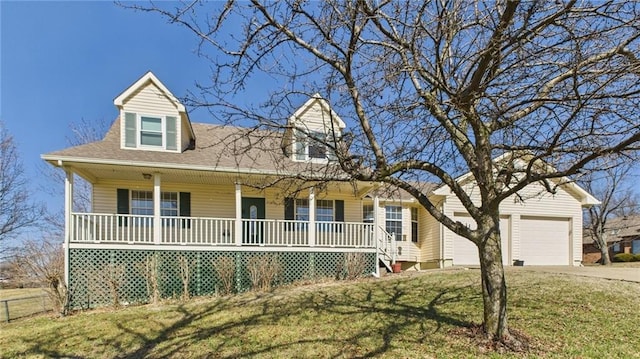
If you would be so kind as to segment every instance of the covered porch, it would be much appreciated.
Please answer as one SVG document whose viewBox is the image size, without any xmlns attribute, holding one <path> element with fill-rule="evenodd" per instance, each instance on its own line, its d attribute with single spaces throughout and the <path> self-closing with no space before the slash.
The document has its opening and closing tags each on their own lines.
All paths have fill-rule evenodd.
<svg viewBox="0 0 640 359">
<path fill-rule="evenodd" d="M 67 244 L 83 244 L 87 245 L 118 244 L 165 246 L 238 246 L 321 248 L 349 248 L 374 249 L 380 247 L 379 240 L 385 231 L 374 221 L 366 223 L 362 220 L 362 197 L 372 188 L 370 184 L 337 183 L 318 187 L 312 184 L 283 181 L 273 174 L 242 174 L 219 171 L 207 171 L 196 168 L 166 168 L 130 165 L 120 165 L 89 163 L 59 163 L 65 171 L 65 235 Z M 93 184 L 92 207 L 89 213 L 73 211 L 74 174 Z M 267 187 L 263 184 L 271 182 L 278 184 Z M 216 188 L 215 192 L 208 192 L 210 188 Z"/>
</svg>

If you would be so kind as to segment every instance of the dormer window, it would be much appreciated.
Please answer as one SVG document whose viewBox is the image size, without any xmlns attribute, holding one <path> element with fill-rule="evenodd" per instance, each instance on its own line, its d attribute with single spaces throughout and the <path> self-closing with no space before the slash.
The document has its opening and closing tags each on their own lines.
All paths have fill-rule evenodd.
<svg viewBox="0 0 640 359">
<path fill-rule="evenodd" d="M 327 145 L 327 143 L 330 137 L 321 132 L 313 131 L 309 131 L 305 132 L 296 128 L 294 138 L 294 159 L 298 161 L 307 161 L 307 160 L 323 162 L 324 161 L 332 161 L 337 159 L 331 147 Z"/>
<path fill-rule="evenodd" d="M 177 144 L 177 117 L 173 116 L 162 116 L 132 113 L 133 112 L 125 112 L 124 117 L 125 121 L 124 144 L 126 148 L 142 149 L 147 150 L 165 150 L 174 151 L 178 149 Z"/>
<path fill-rule="evenodd" d="M 150 146 L 163 147 L 163 139 L 162 122 L 162 118 L 140 116 L 140 144 L 143 146 Z"/>
</svg>

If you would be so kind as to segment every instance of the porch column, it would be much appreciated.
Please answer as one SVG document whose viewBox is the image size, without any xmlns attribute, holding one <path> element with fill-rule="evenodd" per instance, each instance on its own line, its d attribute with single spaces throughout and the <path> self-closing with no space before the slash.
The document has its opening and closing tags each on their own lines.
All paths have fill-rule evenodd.
<svg viewBox="0 0 640 359">
<path fill-rule="evenodd" d="M 70 260 L 69 256 L 70 254 L 70 243 L 72 232 L 72 218 L 71 214 L 73 210 L 73 184 L 74 180 L 73 173 L 70 169 L 64 167 L 65 175 L 65 200 L 64 204 L 65 208 L 65 218 L 64 241 L 64 273 L 65 285 L 69 288 L 70 264 L 69 266 Z"/>
<path fill-rule="evenodd" d="M 235 185 L 235 242 L 237 246 L 242 246 L 242 197 L 241 184 L 237 183 Z"/>
<path fill-rule="evenodd" d="M 154 244 L 161 244 L 161 238 L 162 225 L 160 215 L 161 217 L 161 178 L 160 173 L 155 172 L 154 175 L 154 188 L 153 192 L 154 216 L 153 224 Z"/>
<path fill-rule="evenodd" d="M 316 219 L 315 212 L 316 214 L 315 198 L 314 189 L 312 186 L 309 190 L 309 194 L 308 201 L 309 209 L 308 211 L 309 215 L 308 238 L 310 247 L 314 247 L 316 243 Z"/>
<path fill-rule="evenodd" d="M 374 195 L 373 202 L 373 227 L 374 239 L 376 247 L 377 248 L 379 248 L 379 237 L 380 239 L 379 230 L 379 203 L 380 205 L 379 198 L 377 191 Z"/>
</svg>

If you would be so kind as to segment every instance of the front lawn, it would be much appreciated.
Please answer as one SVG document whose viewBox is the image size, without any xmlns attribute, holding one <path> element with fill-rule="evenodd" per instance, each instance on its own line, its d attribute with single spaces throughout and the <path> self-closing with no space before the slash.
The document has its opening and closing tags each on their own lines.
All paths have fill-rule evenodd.
<svg viewBox="0 0 640 359">
<path fill-rule="evenodd" d="M 245 356 L 281 358 L 292 357 L 460 357 L 637 357 L 640 340 L 637 330 L 638 317 L 633 312 L 640 308 L 640 284 L 591 278 L 512 270 L 507 270 L 510 300 L 509 317 L 510 326 L 530 339 L 531 350 L 526 353 L 494 353 L 468 335 L 473 324 L 480 322 L 482 310 L 478 270 L 451 270 L 394 276 L 390 278 L 283 288 L 270 293 L 247 293 L 233 297 L 197 299 L 189 303 L 134 307 L 118 310 L 98 310 L 61 318 L 40 317 L 0 325 L 0 357 L 85 357 L 98 358 L 131 357 L 227 358 Z"/>
</svg>

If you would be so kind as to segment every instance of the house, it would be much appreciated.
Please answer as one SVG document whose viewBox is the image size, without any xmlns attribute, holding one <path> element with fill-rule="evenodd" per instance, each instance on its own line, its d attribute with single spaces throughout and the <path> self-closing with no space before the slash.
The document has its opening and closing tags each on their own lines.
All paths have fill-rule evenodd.
<svg viewBox="0 0 640 359">
<path fill-rule="evenodd" d="M 364 272 L 378 274 L 380 263 L 400 262 L 405 270 L 458 265 L 477 265 L 477 255 L 472 244 L 444 228 L 413 199 L 401 191 L 386 188 L 376 183 L 348 181 L 323 182 L 323 172 L 329 172 L 339 180 L 340 168 L 334 164 L 331 148 L 324 144 L 340 137 L 346 125 L 321 96 L 311 96 L 290 118 L 285 130 L 244 128 L 232 126 L 192 123 L 185 108 L 150 71 L 113 100 L 120 113 L 103 140 L 46 154 L 41 158 L 65 171 L 65 223 L 66 273 L 77 305 L 91 305 L 114 296 L 114 285 L 126 301 L 143 301 L 149 294 L 148 264 L 150 258 L 157 258 L 164 295 L 172 295 L 187 290 L 180 287 L 180 276 L 188 276 L 188 291 L 198 294 L 215 293 L 221 283 L 211 265 L 225 256 L 234 260 L 236 290 L 245 290 L 252 279 L 246 267 L 255 256 L 273 256 L 284 267 L 280 280 L 286 282 L 311 276 L 340 276 L 350 258 L 359 258 Z M 524 260 L 527 265 L 545 264 L 576 265 L 582 260 L 582 207 L 598 202 L 575 184 L 566 184 L 552 196 L 534 185 L 527 189 L 528 201 L 508 200 L 502 205 L 503 259 L 507 266 L 514 260 Z M 444 212 L 463 222 L 469 222 L 462 207 L 447 188 L 425 183 L 423 189 Z M 74 176 L 79 176 L 92 184 L 92 213 L 75 213 L 72 208 Z M 97 273 L 112 285 L 97 283 Z M 188 264 L 186 270 L 178 265 L 179 260 Z"/>
<path fill-rule="evenodd" d="M 640 254 L 640 215 L 630 215 L 630 216 L 616 217 L 608 220 L 605 228 L 606 238 L 610 257 L 612 261 L 615 254 L 623 253 Z M 594 239 L 591 232 L 585 228 L 583 242 L 583 263 L 598 263 L 601 259 L 601 252 L 594 243 Z"/>
</svg>

